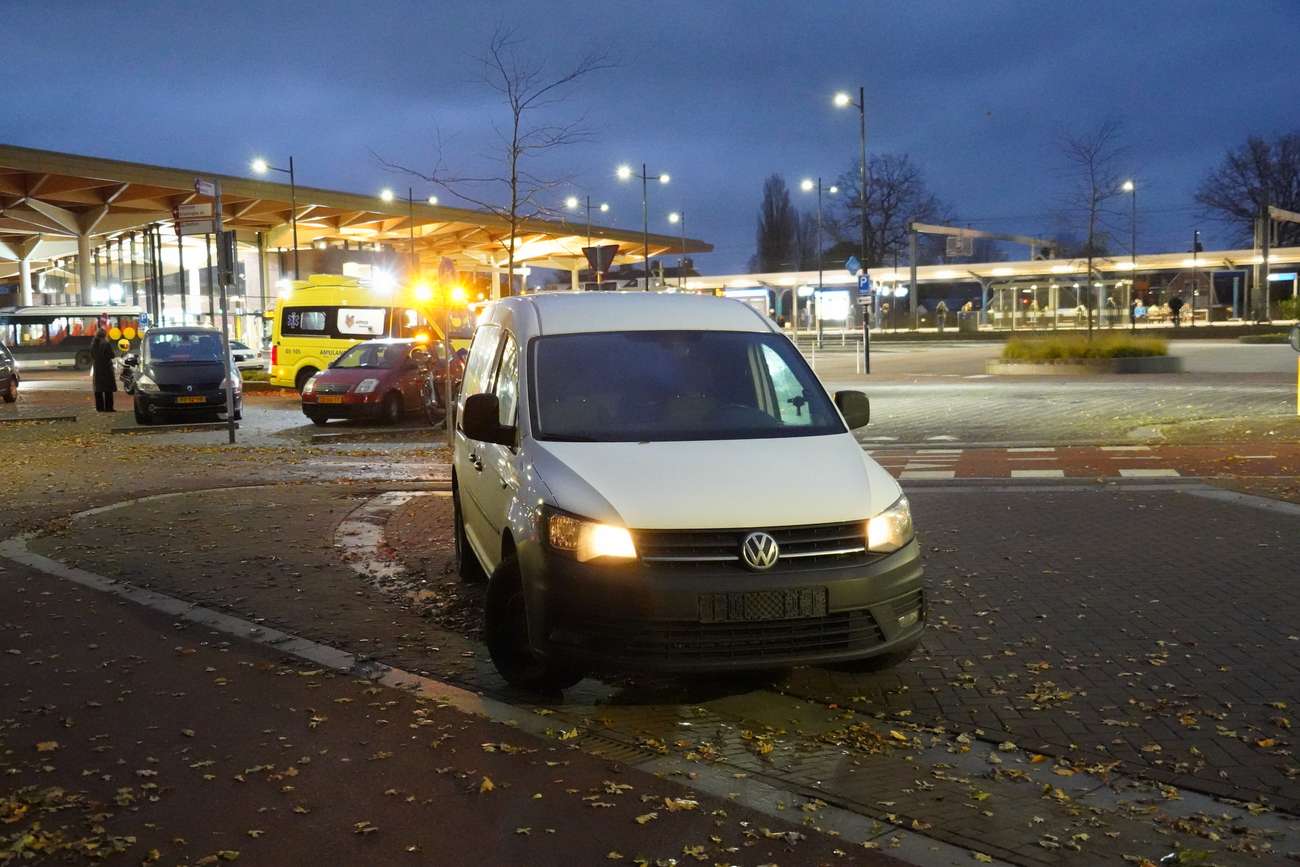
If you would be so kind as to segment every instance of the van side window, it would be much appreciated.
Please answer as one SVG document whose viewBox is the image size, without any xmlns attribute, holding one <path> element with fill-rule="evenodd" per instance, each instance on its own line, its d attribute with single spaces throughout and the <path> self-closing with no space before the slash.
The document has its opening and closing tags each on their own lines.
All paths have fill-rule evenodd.
<svg viewBox="0 0 1300 867">
<path fill-rule="evenodd" d="M 474 394 L 483 393 L 490 383 L 489 377 L 496 357 L 500 336 L 500 327 L 489 323 L 479 327 L 475 334 L 466 365 L 462 386 L 462 393 L 466 396 Z"/>
<path fill-rule="evenodd" d="M 805 393 L 797 378 L 784 361 L 771 347 L 764 345 L 762 349 L 763 363 L 774 392 L 776 407 L 768 413 L 779 419 L 786 426 L 804 426 L 812 424 L 812 415 L 808 407 Z"/>
<path fill-rule="evenodd" d="M 326 309 L 285 308 L 283 312 L 281 331 L 283 335 L 308 335 L 321 336 L 326 331 L 328 315 Z"/>
<path fill-rule="evenodd" d="M 499 423 L 504 426 L 514 426 L 518 399 L 518 357 L 517 344 L 511 335 L 506 334 L 494 392 L 499 400 Z"/>
</svg>

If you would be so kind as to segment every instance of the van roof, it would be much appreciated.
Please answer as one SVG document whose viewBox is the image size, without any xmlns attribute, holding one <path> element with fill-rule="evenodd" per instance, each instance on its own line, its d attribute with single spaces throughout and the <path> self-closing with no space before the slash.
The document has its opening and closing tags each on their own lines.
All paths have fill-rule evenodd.
<svg viewBox="0 0 1300 867">
<path fill-rule="evenodd" d="M 537 335 L 618 331 L 661 330 L 691 330 L 765 332 L 774 330 L 772 323 L 753 308 L 737 300 L 700 295 L 656 292 L 555 292 L 505 299 L 502 303 L 510 306 L 527 305 L 533 309 Z"/>
</svg>

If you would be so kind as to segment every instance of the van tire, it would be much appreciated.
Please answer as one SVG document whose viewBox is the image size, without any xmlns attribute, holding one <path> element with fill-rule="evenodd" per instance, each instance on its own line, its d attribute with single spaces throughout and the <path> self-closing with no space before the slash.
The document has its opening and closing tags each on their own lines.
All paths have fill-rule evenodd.
<svg viewBox="0 0 1300 867">
<path fill-rule="evenodd" d="M 585 676 L 579 669 L 538 656 L 528 643 L 526 601 L 517 558 L 512 554 L 503 559 L 490 578 L 485 603 L 485 638 L 490 655 L 497 670 L 510 685 L 533 692 L 552 694 L 577 684 Z"/>
<path fill-rule="evenodd" d="M 295 389 L 301 394 L 307 381 L 318 372 L 317 369 L 310 367 L 305 367 L 296 374 L 295 381 Z"/>
<path fill-rule="evenodd" d="M 11 376 L 8 382 L 7 387 L 3 395 L 3 401 L 6 403 L 13 403 L 17 400 L 18 388 L 18 382 L 16 377 Z"/>
<path fill-rule="evenodd" d="M 456 570 L 463 583 L 481 583 L 487 579 L 486 573 L 469 543 L 465 530 L 458 487 L 453 481 L 452 497 Z"/>
<path fill-rule="evenodd" d="M 139 425 L 146 426 L 153 424 L 151 416 L 146 411 L 142 410 L 138 402 L 134 404 L 134 414 L 135 420 Z"/>
</svg>

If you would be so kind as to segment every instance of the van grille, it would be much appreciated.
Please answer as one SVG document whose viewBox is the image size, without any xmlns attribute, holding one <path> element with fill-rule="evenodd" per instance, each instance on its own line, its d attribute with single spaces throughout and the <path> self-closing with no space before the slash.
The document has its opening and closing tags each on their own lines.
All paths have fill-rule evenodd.
<svg viewBox="0 0 1300 867">
<path fill-rule="evenodd" d="M 635 621 L 588 623 L 579 628 L 591 649 L 621 657 L 700 661 L 771 659 L 836 651 L 864 650 L 883 644 L 885 636 L 869 612 L 864 609 L 811 618 L 749 622 L 703 623 L 681 621 L 650 623 Z"/>
<path fill-rule="evenodd" d="M 740 546 L 746 535 L 756 529 L 767 531 L 777 541 L 780 553 L 778 561 L 768 572 L 795 571 L 807 569 L 857 565 L 875 559 L 865 548 L 865 521 L 777 528 L 751 528 L 716 530 L 687 530 L 675 531 L 651 530 L 633 531 L 635 545 L 642 562 L 659 566 L 687 568 L 706 566 L 744 569 L 740 556 Z"/>
</svg>

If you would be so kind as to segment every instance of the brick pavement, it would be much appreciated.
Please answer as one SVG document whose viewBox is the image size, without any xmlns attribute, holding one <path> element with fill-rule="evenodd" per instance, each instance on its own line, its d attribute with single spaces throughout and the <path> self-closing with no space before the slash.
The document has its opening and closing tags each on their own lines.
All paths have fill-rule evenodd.
<svg viewBox="0 0 1300 867">
<path fill-rule="evenodd" d="M 1194 789 L 1288 805 L 1289 740 L 1271 724 L 1270 700 L 1296 704 L 1294 666 L 1240 677 L 1287 637 L 1261 631 L 1247 613 L 1198 633 L 1201 610 L 1228 609 L 1225 586 L 1209 577 L 1208 561 L 1179 539 L 1166 547 L 1157 541 L 1173 526 L 1215 527 L 1220 548 L 1231 533 L 1249 533 L 1255 541 L 1229 557 L 1216 548 L 1205 553 L 1247 574 L 1259 574 L 1268 561 L 1263 543 L 1294 556 L 1294 541 L 1278 518 L 1173 493 L 1099 490 L 1092 492 L 983 493 L 973 510 L 968 493 L 918 488 L 912 493 L 930 564 L 933 622 L 923 653 L 901 669 L 874 676 L 805 668 L 776 685 L 792 699 L 807 697 L 826 720 L 828 707 L 849 707 L 902 728 L 942 725 L 940 740 L 979 728 L 984 740 L 1011 740 L 1071 773 L 1120 761 L 1124 770 Z M 265 489 L 253 500 L 243 491 L 203 495 L 201 502 L 105 513 L 36 544 L 49 554 L 295 631 L 417 671 L 423 670 L 515 700 L 493 675 L 477 645 L 432 626 L 416 607 L 396 606 L 338 562 L 327 532 L 311 532 L 311 526 L 329 527 L 379 488 L 291 486 Z M 726 756 L 747 773 L 775 775 L 877 818 L 934 826 L 926 832 L 1028 864 L 1076 858 L 1038 846 L 1037 829 L 1056 835 L 1086 833 L 1091 808 L 1046 799 L 1032 783 L 980 774 L 954 784 L 941 768 L 921 768 L 908 757 L 846 757 L 809 748 L 825 727 L 805 718 L 796 732 L 784 718 L 789 710 L 774 694 L 740 707 L 726 687 L 694 695 L 695 686 L 633 678 L 612 683 L 587 680 L 564 705 L 589 714 L 616 739 L 637 732 L 671 742 L 684 708 L 703 707 L 730 731 Z M 224 551 L 223 540 L 239 537 L 241 564 L 229 563 L 216 553 L 199 568 L 169 554 L 150 555 L 149 541 L 182 538 L 197 550 Z M 1273 574 L 1242 598 L 1275 630 L 1296 617 L 1272 597 L 1285 579 Z M 1127 854 L 1151 835 L 1107 812 L 1104 824 L 1121 839 L 1087 846 L 1085 853 Z M 775 761 L 754 762 L 753 744 L 738 736 L 744 721 L 786 731 Z M 972 784 L 992 793 L 997 822 L 991 825 L 971 800 Z M 104 554 L 123 532 L 132 532 L 130 552 Z M 148 532 L 146 514 L 170 524 L 170 534 Z M 441 566 L 429 561 L 420 565 L 435 591 Z M 1023 824 L 1026 809 L 1045 818 L 1044 830 Z M 1257 746 L 1267 732 L 1278 740 L 1272 749 Z M 1216 723 L 1238 732 L 1237 739 L 1217 734 Z"/>
</svg>

